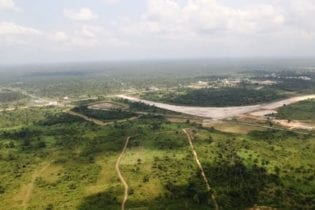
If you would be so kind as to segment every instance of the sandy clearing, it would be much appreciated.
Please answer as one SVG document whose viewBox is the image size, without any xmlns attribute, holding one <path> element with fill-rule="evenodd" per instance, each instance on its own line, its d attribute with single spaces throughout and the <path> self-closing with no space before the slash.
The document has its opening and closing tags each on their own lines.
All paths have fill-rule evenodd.
<svg viewBox="0 0 315 210">
<path fill-rule="evenodd" d="M 145 100 L 129 96 L 122 95 L 118 95 L 118 97 L 132 101 L 145 103 L 145 104 L 168 110 L 186 114 L 191 115 L 207 118 L 218 119 L 223 119 L 253 112 L 263 110 L 274 110 L 285 105 L 296 103 L 304 100 L 311 99 L 315 99 L 315 94 L 311 95 L 300 96 L 294 97 L 275 102 L 255 105 L 247 106 L 220 107 L 201 107 L 181 106 L 173 105 L 162 103 Z"/>
<path fill-rule="evenodd" d="M 298 121 L 279 120 L 273 120 L 273 122 L 282 126 L 286 127 L 290 129 L 297 129 L 310 130 L 314 130 L 315 128 L 315 126 L 310 124 L 305 123 Z"/>
<path fill-rule="evenodd" d="M 255 111 L 250 113 L 249 114 L 256 117 L 265 117 L 267 115 L 275 114 L 278 112 L 274 110 L 257 110 L 259 111 Z"/>
<path fill-rule="evenodd" d="M 104 110 L 119 109 L 124 108 L 123 106 L 116 104 L 108 102 L 105 102 L 101 103 L 95 104 L 88 106 L 89 109 L 100 110 Z"/>
<path fill-rule="evenodd" d="M 202 126 L 206 128 L 213 128 L 220 131 L 229 133 L 246 134 L 254 130 L 266 130 L 266 128 L 262 128 L 261 125 L 257 125 L 253 124 L 250 126 L 246 124 L 239 123 L 239 121 L 233 121 L 227 120 L 229 121 L 221 120 L 212 120 L 206 119 L 202 121 Z"/>
</svg>

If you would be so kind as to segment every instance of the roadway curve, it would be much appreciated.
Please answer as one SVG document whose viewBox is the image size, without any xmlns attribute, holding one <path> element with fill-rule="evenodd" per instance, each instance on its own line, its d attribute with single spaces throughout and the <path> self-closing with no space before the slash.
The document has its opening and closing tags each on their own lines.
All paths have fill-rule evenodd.
<svg viewBox="0 0 315 210">
<path fill-rule="evenodd" d="M 203 107 L 181 106 L 173 105 L 162 103 L 145 100 L 129 96 L 122 95 L 118 95 L 118 97 L 132 101 L 145 103 L 145 104 L 168 110 L 190 115 L 207 118 L 218 119 L 223 119 L 237 116 L 261 110 L 272 111 L 283 106 L 283 105 L 287 105 L 299 102 L 304 100 L 311 99 L 315 99 L 315 94 L 311 95 L 298 96 L 282 100 L 274 102 L 255 105 L 247 106 L 220 107 Z"/>
</svg>

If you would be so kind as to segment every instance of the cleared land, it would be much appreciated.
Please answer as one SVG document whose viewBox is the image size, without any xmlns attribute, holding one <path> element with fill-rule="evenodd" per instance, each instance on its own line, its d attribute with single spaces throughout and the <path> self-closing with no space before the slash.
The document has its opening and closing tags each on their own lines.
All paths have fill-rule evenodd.
<svg viewBox="0 0 315 210">
<path fill-rule="evenodd" d="M 305 123 L 298 121 L 279 120 L 273 120 L 273 122 L 285 127 L 286 127 L 290 129 L 298 129 L 309 130 L 313 130 L 315 128 L 315 124 L 311 124 Z"/>
<path fill-rule="evenodd" d="M 101 110 L 105 110 L 118 109 L 125 108 L 122 106 L 117 104 L 106 102 L 105 103 L 95 104 L 88 107 L 90 109 Z"/>
</svg>

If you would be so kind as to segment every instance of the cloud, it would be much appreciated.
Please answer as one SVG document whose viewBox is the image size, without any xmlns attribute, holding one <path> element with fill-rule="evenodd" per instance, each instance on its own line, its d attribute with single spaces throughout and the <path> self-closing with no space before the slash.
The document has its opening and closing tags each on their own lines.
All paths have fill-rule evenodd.
<svg viewBox="0 0 315 210">
<path fill-rule="evenodd" d="M 171 33 L 192 33 L 206 35 L 212 35 L 224 32 L 242 34 L 255 33 L 263 31 L 265 32 L 280 25 L 284 22 L 284 17 L 276 11 L 273 5 L 269 4 L 264 4 L 256 5 L 252 7 L 239 9 L 225 6 L 216 0 L 189 0 L 182 4 L 174 0 L 149 0 L 149 6 L 148 11 L 144 16 L 145 25 L 154 26 L 154 31 L 157 32 L 159 31 L 164 34 Z M 149 30 L 152 27 L 148 27 Z"/>
<path fill-rule="evenodd" d="M 0 22 L 0 35 L 41 35 L 42 33 L 41 31 L 34 28 L 22 26 L 11 22 Z"/>
<path fill-rule="evenodd" d="M 302 31 L 307 32 L 314 32 L 315 30 L 315 24 L 314 20 L 315 16 L 315 5 L 314 1 L 310 0 L 298 0 L 300 1 L 290 0 L 285 1 L 283 0 L 278 0 L 275 4 L 275 6 L 279 12 L 285 16 L 285 25 L 292 28 L 293 27 Z"/>
<path fill-rule="evenodd" d="M 119 3 L 121 0 L 103 0 L 105 3 L 111 5 Z"/>
<path fill-rule="evenodd" d="M 133 49 L 144 49 L 151 54 L 154 52 L 158 55 L 166 56 L 173 53 L 174 56 L 217 56 L 267 56 L 280 55 L 284 56 L 289 55 L 315 55 L 314 48 L 312 43 L 315 39 L 315 22 L 311 20 L 315 19 L 315 5 L 312 0 L 267 0 L 240 5 L 241 4 L 228 4 L 218 0 L 148 0 L 148 5 L 146 11 L 137 18 L 133 17 L 120 18 L 114 25 L 122 41 L 127 40 L 132 40 Z"/>
<path fill-rule="evenodd" d="M 68 50 L 72 48 L 93 48 L 101 45 L 101 37 L 105 37 L 104 32 L 105 30 L 100 26 L 80 25 L 78 26 L 74 26 L 63 31 L 59 31 L 51 33 L 49 36 L 49 41 L 56 42 L 62 49 L 66 49 Z"/>
<path fill-rule="evenodd" d="M 78 25 L 68 21 L 62 24 L 47 25 L 41 30 L 10 22 L 0 22 L 0 54 L 11 52 L 13 61 L 17 52 L 23 48 L 29 52 L 39 50 L 43 52 L 41 55 L 52 59 L 54 54 L 65 60 L 71 56 L 75 59 L 94 59 L 95 55 L 101 58 L 129 58 L 148 57 L 152 58 L 173 57 L 250 56 L 315 56 L 314 46 L 315 40 L 315 7 L 314 0 L 261 0 L 257 1 L 239 0 L 232 1 L 214 0 L 147 0 L 143 1 L 137 0 L 132 6 L 123 8 L 125 16 L 116 9 L 104 18 L 100 18 L 96 21 L 87 22 L 90 20 L 97 19 L 98 15 L 88 8 L 65 9 L 64 14 L 69 20 L 82 21 Z M 99 0 L 108 4 L 122 3 L 122 0 Z M 4 8 L 4 0 L 0 0 L 0 7 Z M 142 1 L 146 6 L 143 10 L 140 4 Z M 113 8 L 104 5 L 104 10 Z M 34 19 L 27 19 L 28 23 Z M 90 4 L 91 8 L 96 5 Z M 51 24 L 51 20 L 46 23 Z M 33 53 L 37 55 L 41 53 Z"/>
<path fill-rule="evenodd" d="M 69 38 L 65 32 L 61 31 L 56 31 L 58 32 L 54 32 L 50 34 L 49 34 L 48 38 L 52 41 L 57 42 L 67 42 Z"/>
<path fill-rule="evenodd" d="M 64 10 L 64 16 L 72 20 L 79 21 L 88 21 L 99 18 L 98 17 L 98 15 L 93 13 L 93 11 L 91 9 L 84 7 L 81 8 L 77 10 L 67 9 Z"/>
<path fill-rule="evenodd" d="M 5 10 L 17 10 L 17 7 L 16 7 L 14 2 L 12 1 L 14 0 L 0 0 L 0 11 Z"/>
</svg>

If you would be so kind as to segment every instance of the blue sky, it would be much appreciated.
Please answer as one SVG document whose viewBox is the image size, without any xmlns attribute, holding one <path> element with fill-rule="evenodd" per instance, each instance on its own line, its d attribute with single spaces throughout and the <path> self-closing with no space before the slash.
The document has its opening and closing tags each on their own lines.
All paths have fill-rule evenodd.
<svg viewBox="0 0 315 210">
<path fill-rule="evenodd" d="M 227 57 L 288 56 L 292 57 L 315 56 L 315 21 L 315 2 L 310 0 L 151 0 L 19 0 L 0 0 L 0 63 L 56 62 L 106 60 L 120 60 L 141 59 Z"/>
</svg>

